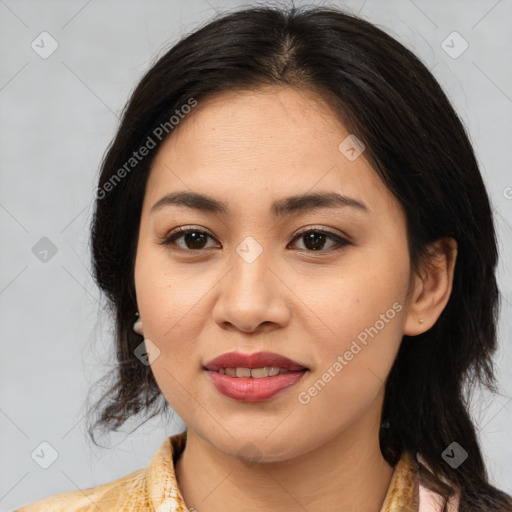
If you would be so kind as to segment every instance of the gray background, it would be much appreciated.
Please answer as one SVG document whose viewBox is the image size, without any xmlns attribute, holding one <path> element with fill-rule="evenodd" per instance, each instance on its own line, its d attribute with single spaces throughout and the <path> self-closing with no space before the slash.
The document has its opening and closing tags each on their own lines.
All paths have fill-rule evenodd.
<svg viewBox="0 0 512 512">
<path fill-rule="evenodd" d="M 181 420 L 168 424 L 156 418 L 128 436 L 137 422 L 112 437 L 113 450 L 99 449 L 87 441 L 83 418 L 87 389 L 109 369 L 112 328 L 90 274 L 88 231 L 99 162 L 118 125 L 118 115 L 143 72 L 170 45 L 218 12 L 254 3 L 216 0 L 126 1 L 30 1 L 0 0 L 0 42 L 2 59 L 0 70 L 0 222 L 2 255 L 0 269 L 0 315 L 2 354 L 0 361 L 0 511 L 5 511 L 53 494 L 100 485 L 146 466 L 166 436 L 183 429 Z M 511 1 L 341 0 L 334 3 L 375 23 L 415 52 L 432 71 L 446 91 L 470 132 L 495 209 L 500 239 L 501 260 L 498 274 L 503 298 L 500 326 L 500 351 L 496 358 L 501 395 L 475 394 L 472 411 L 481 429 L 479 435 L 493 483 L 512 494 L 512 353 L 511 338 L 512 294 L 511 243 L 512 197 L 511 148 L 512 72 Z M 41 468 L 30 455 L 44 441 L 58 451 L 58 457 L 48 469 Z M 59 43 L 55 52 L 45 59 L 30 46 L 34 40 L 40 53 L 51 48 L 48 36 L 38 36 L 45 30 Z M 41 253 L 48 241 L 39 242 L 47 236 L 58 252 Z M 465 43 L 457 36 L 445 39 L 456 30 L 470 46 L 457 58 Z"/>
</svg>

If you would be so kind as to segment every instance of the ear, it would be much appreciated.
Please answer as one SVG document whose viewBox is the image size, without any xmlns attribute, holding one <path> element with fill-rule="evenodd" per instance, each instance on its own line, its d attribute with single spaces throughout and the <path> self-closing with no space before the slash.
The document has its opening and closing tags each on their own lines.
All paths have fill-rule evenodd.
<svg viewBox="0 0 512 512">
<path fill-rule="evenodd" d="M 134 322 L 133 329 L 136 333 L 142 336 L 144 336 L 143 331 L 142 321 L 137 312 L 136 317 L 136 321 Z"/>
<path fill-rule="evenodd" d="M 433 326 L 443 311 L 449 299 L 451 293 L 457 252 L 457 243 L 452 237 L 443 237 L 430 244 L 429 249 L 431 256 L 422 266 L 418 275 L 414 275 L 414 286 L 408 306 L 407 316 L 404 327 L 404 335 L 414 336 L 425 332 Z"/>
</svg>

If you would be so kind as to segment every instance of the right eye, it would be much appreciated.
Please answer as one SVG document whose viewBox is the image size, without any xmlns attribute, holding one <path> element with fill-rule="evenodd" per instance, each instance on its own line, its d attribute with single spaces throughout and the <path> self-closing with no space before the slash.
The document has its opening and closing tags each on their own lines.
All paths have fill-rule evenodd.
<svg viewBox="0 0 512 512">
<path fill-rule="evenodd" d="M 205 242 L 208 237 L 213 238 L 210 234 L 203 230 L 192 227 L 185 228 L 183 227 L 179 227 L 167 235 L 160 245 L 172 247 L 173 245 L 177 245 L 178 249 L 189 252 L 201 250 L 205 248 Z M 185 245 L 189 245 L 192 247 L 183 247 L 174 243 L 183 237 Z"/>
</svg>

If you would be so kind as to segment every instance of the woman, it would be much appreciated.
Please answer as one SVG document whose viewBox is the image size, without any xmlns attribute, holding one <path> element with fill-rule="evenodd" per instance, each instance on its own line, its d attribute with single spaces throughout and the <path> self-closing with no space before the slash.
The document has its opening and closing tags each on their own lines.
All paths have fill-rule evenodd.
<svg viewBox="0 0 512 512">
<path fill-rule="evenodd" d="M 334 9 L 294 9 L 253 8 L 219 17 L 179 42 L 151 68 L 132 95 L 117 134 L 102 164 L 92 228 L 94 275 L 115 312 L 118 365 L 115 382 L 98 406 L 101 415 L 93 426 L 116 430 L 130 417 L 164 399 L 163 410 L 174 409 L 186 424 L 186 431 L 166 439 L 148 467 L 96 488 L 64 493 L 24 507 L 18 511 L 236 510 L 473 511 L 512 511 L 512 499 L 490 484 L 465 394 L 478 381 L 495 391 L 492 357 L 497 347 L 498 292 L 495 274 L 498 253 L 490 202 L 470 143 L 460 121 L 434 77 L 412 53 L 372 24 Z"/>
</svg>

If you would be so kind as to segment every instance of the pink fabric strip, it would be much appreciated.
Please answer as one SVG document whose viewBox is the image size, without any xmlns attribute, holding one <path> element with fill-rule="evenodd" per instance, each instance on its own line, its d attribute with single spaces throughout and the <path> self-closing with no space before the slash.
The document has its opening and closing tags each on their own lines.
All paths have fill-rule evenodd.
<svg viewBox="0 0 512 512">
<path fill-rule="evenodd" d="M 441 496 L 420 484 L 419 491 L 419 512 L 442 512 L 444 503 L 444 501 Z M 459 500 L 460 502 L 459 494 L 449 500 L 447 508 L 448 512 L 458 512 L 459 508 Z M 418 461 L 422 463 L 427 469 L 431 470 L 426 462 L 418 452 L 416 455 Z"/>
</svg>

